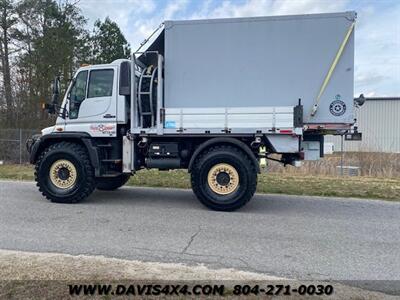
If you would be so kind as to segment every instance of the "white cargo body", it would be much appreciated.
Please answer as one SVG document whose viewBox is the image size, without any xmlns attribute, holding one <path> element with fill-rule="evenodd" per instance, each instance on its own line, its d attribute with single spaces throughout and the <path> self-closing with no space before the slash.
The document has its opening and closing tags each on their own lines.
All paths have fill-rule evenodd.
<svg viewBox="0 0 400 300">
<path fill-rule="evenodd" d="M 230 127 L 294 126 L 286 121 L 293 116 L 283 115 L 282 123 L 272 124 L 274 117 L 272 111 L 291 111 L 300 98 L 304 109 L 303 119 L 305 124 L 354 124 L 353 106 L 354 50 L 354 31 L 352 27 L 356 17 L 356 12 L 322 14 L 224 19 L 177 21 L 166 21 L 164 28 L 148 49 L 157 51 L 164 56 L 164 86 L 165 128 L 185 127 L 189 128 Z M 311 112 L 322 89 L 317 111 L 313 117 Z M 324 89 L 323 84 L 330 70 L 331 74 Z M 260 119 L 267 120 L 264 124 L 256 121 Z M 344 49 L 338 56 L 339 48 Z M 225 119 L 225 109 L 229 113 Z"/>
</svg>

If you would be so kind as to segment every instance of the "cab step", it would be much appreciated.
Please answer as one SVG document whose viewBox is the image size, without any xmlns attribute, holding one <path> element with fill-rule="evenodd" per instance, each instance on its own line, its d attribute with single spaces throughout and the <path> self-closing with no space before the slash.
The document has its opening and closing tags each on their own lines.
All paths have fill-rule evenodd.
<svg viewBox="0 0 400 300">
<path fill-rule="evenodd" d="M 106 173 L 101 175 L 100 177 L 104 177 L 102 178 L 106 177 L 108 178 L 113 177 L 117 177 L 121 175 L 123 173 L 117 172 L 108 172 Z"/>
<path fill-rule="evenodd" d="M 122 163 L 122 159 L 101 159 L 101 162 L 108 163 L 120 164 Z"/>
</svg>

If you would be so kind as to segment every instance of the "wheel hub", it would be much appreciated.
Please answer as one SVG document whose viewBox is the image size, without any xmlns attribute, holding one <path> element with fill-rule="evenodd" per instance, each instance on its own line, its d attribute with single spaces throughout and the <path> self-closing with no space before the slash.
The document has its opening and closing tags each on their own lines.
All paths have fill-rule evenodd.
<svg viewBox="0 0 400 300">
<path fill-rule="evenodd" d="M 224 172 L 221 172 L 217 174 L 216 179 L 217 183 L 220 185 L 224 186 L 228 185 L 230 181 L 230 177 L 228 173 Z"/>
<path fill-rule="evenodd" d="M 76 183 L 77 177 L 77 172 L 75 166 L 69 161 L 64 159 L 62 160 L 58 160 L 53 163 L 50 169 L 49 176 L 52 183 L 53 184 L 58 188 L 62 189 L 66 189 L 70 188 Z"/>
<path fill-rule="evenodd" d="M 221 163 L 216 165 L 211 168 L 208 174 L 208 184 L 212 191 L 220 195 L 227 195 L 233 192 L 238 188 L 239 184 L 239 177 L 238 173 L 235 168 L 231 165 L 225 163 Z"/>
<path fill-rule="evenodd" d="M 58 177 L 62 180 L 67 180 L 69 178 L 70 174 L 69 170 L 66 168 L 62 168 L 58 170 Z"/>
</svg>

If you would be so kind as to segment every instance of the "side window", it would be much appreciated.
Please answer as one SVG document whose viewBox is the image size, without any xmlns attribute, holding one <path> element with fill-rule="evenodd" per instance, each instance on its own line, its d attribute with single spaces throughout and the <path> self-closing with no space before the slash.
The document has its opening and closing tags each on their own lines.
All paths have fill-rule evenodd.
<svg viewBox="0 0 400 300">
<path fill-rule="evenodd" d="M 81 71 L 76 77 L 73 86 L 72 86 L 70 91 L 68 97 L 70 103 L 69 118 L 72 119 L 76 119 L 78 116 L 80 104 L 85 100 L 86 96 L 86 90 L 88 71 Z"/>
<path fill-rule="evenodd" d="M 88 98 L 101 97 L 107 97 L 112 95 L 113 83 L 113 75 L 114 71 L 111 69 L 105 69 L 103 70 L 94 70 L 90 72 L 89 84 L 88 89 Z"/>
</svg>

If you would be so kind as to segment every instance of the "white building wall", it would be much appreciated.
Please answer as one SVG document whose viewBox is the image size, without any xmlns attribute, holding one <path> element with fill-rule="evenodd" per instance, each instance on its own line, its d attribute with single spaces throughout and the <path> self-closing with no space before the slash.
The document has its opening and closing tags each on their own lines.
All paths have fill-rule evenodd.
<svg viewBox="0 0 400 300">
<path fill-rule="evenodd" d="M 344 141 L 344 151 L 383 152 L 400 153 L 400 100 L 367 100 L 360 108 L 356 109 L 357 125 L 361 133 L 362 131 L 362 141 Z M 340 151 L 340 136 L 325 136 L 325 142 L 334 142 L 334 151 Z"/>
</svg>

